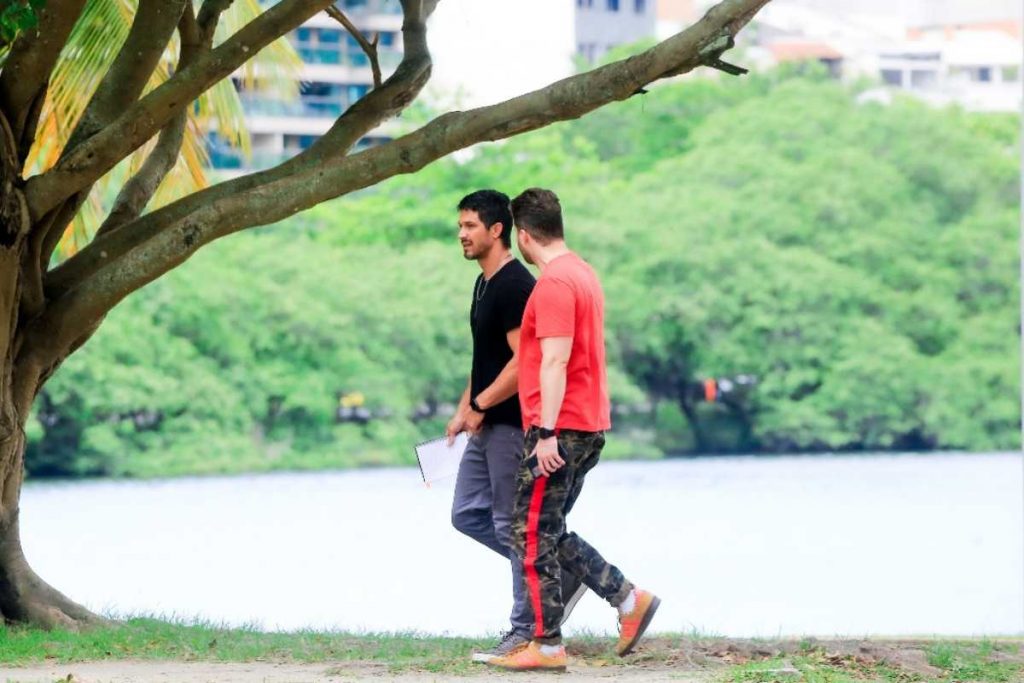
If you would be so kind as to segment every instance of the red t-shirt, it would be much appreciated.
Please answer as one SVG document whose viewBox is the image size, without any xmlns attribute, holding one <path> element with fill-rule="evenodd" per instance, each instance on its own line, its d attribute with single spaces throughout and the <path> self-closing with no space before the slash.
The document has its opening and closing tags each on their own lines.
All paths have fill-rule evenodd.
<svg viewBox="0 0 1024 683">
<path fill-rule="evenodd" d="M 610 429 L 610 406 L 607 387 L 603 326 L 604 298 L 600 283 L 592 267 L 574 253 L 570 252 L 551 261 L 541 275 L 526 304 L 520 333 L 518 385 L 524 430 L 532 426 L 541 426 L 540 370 L 542 357 L 540 339 L 548 337 L 573 337 L 572 348 L 567 367 L 565 394 L 555 428 L 594 432 Z"/>
</svg>

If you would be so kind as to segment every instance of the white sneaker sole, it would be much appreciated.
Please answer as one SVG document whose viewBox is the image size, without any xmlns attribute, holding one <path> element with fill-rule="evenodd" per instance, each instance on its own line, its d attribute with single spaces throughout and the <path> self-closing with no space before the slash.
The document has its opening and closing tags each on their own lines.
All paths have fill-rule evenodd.
<svg viewBox="0 0 1024 683">
<path fill-rule="evenodd" d="M 471 656 L 471 661 L 479 663 L 488 663 L 493 659 L 498 656 L 493 654 L 487 653 L 473 653 Z"/>
</svg>

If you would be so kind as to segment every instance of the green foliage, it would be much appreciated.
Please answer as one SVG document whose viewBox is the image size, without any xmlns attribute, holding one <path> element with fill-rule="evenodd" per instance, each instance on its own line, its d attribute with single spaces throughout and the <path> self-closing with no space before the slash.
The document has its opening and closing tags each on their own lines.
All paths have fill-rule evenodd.
<svg viewBox="0 0 1024 683">
<path fill-rule="evenodd" d="M 606 293 L 610 385 L 617 411 L 608 457 L 657 456 L 703 447 L 716 451 L 786 451 L 945 448 L 988 450 L 1017 448 L 1019 431 L 1018 118 L 927 107 L 907 98 L 888 106 L 858 102 L 857 93 L 812 72 L 787 69 L 749 78 L 683 79 L 570 122 L 439 161 L 425 169 L 315 208 L 278 226 L 232 237 L 209 248 L 186 265 L 128 299 L 46 387 L 29 434 L 31 473 L 141 475 L 411 463 L 411 443 L 443 429 L 443 415 L 414 421 L 413 413 L 456 400 L 465 382 L 469 360 L 468 298 L 477 266 L 462 260 L 455 236 L 456 203 L 467 192 L 492 185 L 512 195 L 531 185 L 553 187 L 562 199 L 571 244 L 600 270 Z M 685 415 L 680 397 L 688 381 L 750 373 L 760 381 L 740 410 L 704 405 Z M 378 418 L 365 425 L 335 423 L 338 396 L 359 391 Z"/>
<path fill-rule="evenodd" d="M 1 0 L 0 5 L 0 42 L 9 43 L 13 41 L 21 31 L 36 28 L 38 24 L 38 15 L 45 4 L 45 0 Z"/>
</svg>

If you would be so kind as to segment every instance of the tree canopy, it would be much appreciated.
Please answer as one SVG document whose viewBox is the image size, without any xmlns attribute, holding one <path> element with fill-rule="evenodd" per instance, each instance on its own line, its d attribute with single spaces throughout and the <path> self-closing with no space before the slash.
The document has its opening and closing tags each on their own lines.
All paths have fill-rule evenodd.
<svg viewBox="0 0 1024 683">
<path fill-rule="evenodd" d="M 616 416 L 610 454 L 635 457 L 685 452 L 781 452 L 936 448 L 982 450 L 1014 448 L 1018 437 L 1017 130 L 1015 117 L 932 109 L 907 98 L 888 106 L 858 101 L 859 92 L 810 71 L 782 69 L 743 80 L 689 79 L 566 123 L 435 165 L 317 208 L 276 226 L 223 243 L 125 301 L 97 336 L 45 389 L 39 424 L 32 433 L 28 466 L 41 474 L 138 475 L 411 463 L 410 444 L 441 429 L 444 419 L 421 408 L 455 400 L 464 385 L 469 360 L 467 302 L 475 272 L 456 249 L 454 208 L 462 194 L 491 185 L 512 194 L 534 184 L 556 188 L 565 206 L 570 244 L 598 266 L 606 286 L 613 399 L 617 406 L 647 410 Z M 716 405 L 697 405 L 693 422 L 681 411 L 680 391 L 690 380 L 744 372 L 760 378 L 744 416 Z M 367 424 L 336 421 L 338 395 L 359 391 L 375 418 Z M 693 427 L 702 427 L 706 442 L 697 444 Z"/>
</svg>

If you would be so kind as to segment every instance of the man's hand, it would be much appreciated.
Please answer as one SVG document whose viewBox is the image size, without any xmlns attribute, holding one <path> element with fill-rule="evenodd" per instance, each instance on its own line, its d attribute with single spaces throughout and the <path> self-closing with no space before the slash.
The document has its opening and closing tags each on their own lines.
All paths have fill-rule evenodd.
<svg viewBox="0 0 1024 683">
<path fill-rule="evenodd" d="M 546 439 L 539 439 L 535 447 L 533 453 L 537 458 L 539 468 L 544 476 L 549 476 L 562 467 L 565 463 L 558 451 L 557 437 L 551 437 Z"/>
<path fill-rule="evenodd" d="M 466 422 L 464 412 L 457 410 L 455 414 L 449 422 L 445 431 L 447 438 L 447 445 L 450 446 L 454 443 L 455 438 L 458 434 L 466 429 Z"/>
<path fill-rule="evenodd" d="M 471 434 L 475 435 L 475 434 L 479 433 L 482 427 L 485 414 L 476 411 L 471 408 L 467 408 L 465 412 L 464 423 L 464 429 Z"/>
</svg>

